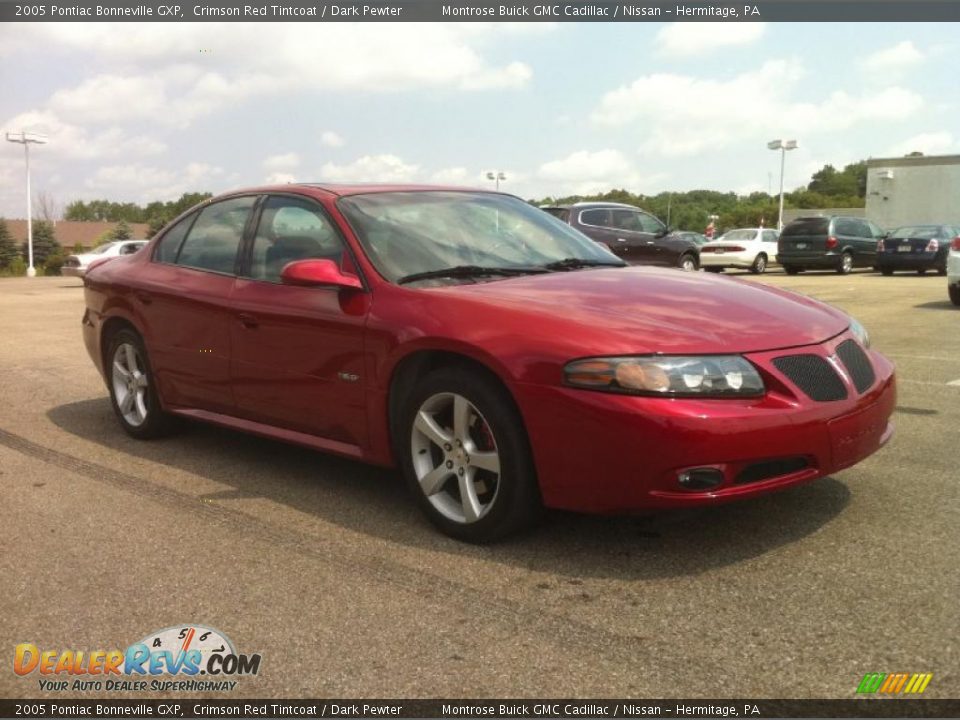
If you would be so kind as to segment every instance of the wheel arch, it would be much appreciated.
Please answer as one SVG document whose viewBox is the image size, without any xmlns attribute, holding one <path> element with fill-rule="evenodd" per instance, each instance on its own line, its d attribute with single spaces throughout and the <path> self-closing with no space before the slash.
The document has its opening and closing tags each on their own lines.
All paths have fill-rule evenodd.
<svg viewBox="0 0 960 720">
<path fill-rule="evenodd" d="M 402 434 L 400 423 L 401 411 L 414 388 L 419 380 L 435 370 L 450 367 L 460 367 L 467 371 L 484 375 L 499 385 L 516 410 L 528 443 L 529 437 L 521 408 L 509 384 L 493 366 L 471 354 L 455 350 L 432 348 L 420 348 L 411 351 L 396 362 L 391 371 L 387 388 L 387 424 L 389 447 L 396 461 L 400 458 L 397 443 Z"/>
</svg>

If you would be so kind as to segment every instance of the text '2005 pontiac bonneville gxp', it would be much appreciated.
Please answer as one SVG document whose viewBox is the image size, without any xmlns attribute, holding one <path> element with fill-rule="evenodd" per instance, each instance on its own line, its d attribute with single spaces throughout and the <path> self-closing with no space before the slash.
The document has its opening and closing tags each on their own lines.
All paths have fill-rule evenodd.
<svg viewBox="0 0 960 720">
<path fill-rule="evenodd" d="M 133 437 L 150 438 L 168 431 L 176 417 L 192 418 L 402 470 L 415 498 L 431 521 L 453 537 L 475 542 L 495 540 L 532 523 L 543 507 L 603 513 L 706 505 L 768 493 L 848 468 L 878 450 L 891 436 L 896 384 L 892 363 L 871 348 L 862 325 L 841 311 L 800 295 L 734 279 L 626 264 L 570 226 L 511 195 L 444 187 L 293 184 L 236 191 L 204 202 L 167 225 L 141 252 L 101 264 L 85 276 L 84 343 L 106 382 L 119 424 Z"/>
</svg>

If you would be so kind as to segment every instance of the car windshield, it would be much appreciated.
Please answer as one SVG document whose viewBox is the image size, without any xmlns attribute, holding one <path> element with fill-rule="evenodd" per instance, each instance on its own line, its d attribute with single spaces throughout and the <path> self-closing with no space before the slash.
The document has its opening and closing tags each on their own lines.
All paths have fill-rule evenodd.
<svg viewBox="0 0 960 720">
<path fill-rule="evenodd" d="M 746 241 L 755 239 L 757 234 L 757 230 L 747 229 L 739 229 L 730 231 L 724 234 L 720 239 L 726 241 L 737 240 Z"/>
<path fill-rule="evenodd" d="M 117 244 L 116 242 L 109 242 L 98 246 L 89 251 L 89 254 L 102 254 L 106 252 Z"/>
<path fill-rule="evenodd" d="M 350 196 L 340 199 L 338 205 L 349 221 L 369 258 L 384 277 L 394 282 L 417 275 L 454 268 L 536 269 L 562 260 L 567 268 L 589 267 L 593 263 L 600 265 L 621 264 L 609 251 L 551 215 L 517 198 L 502 194 L 462 191 L 400 191 Z M 491 274 L 482 277 L 491 280 L 509 276 Z"/>
<path fill-rule="evenodd" d="M 940 226 L 907 226 L 896 229 L 890 233 L 890 238 L 901 239 L 909 238 L 924 239 L 935 239 L 940 237 Z"/>
<path fill-rule="evenodd" d="M 795 220 L 785 227 L 781 233 L 781 237 L 785 237 L 811 235 L 821 235 L 827 233 L 829 226 L 829 218 L 819 217 L 803 218 Z"/>
</svg>

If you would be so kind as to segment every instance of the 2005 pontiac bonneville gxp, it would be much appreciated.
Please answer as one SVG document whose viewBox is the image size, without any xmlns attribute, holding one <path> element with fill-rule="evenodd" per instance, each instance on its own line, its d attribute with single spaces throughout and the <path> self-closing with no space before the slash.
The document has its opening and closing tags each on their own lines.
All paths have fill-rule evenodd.
<svg viewBox="0 0 960 720">
<path fill-rule="evenodd" d="M 803 296 L 738 280 L 650 267 L 631 267 L 569 226 L 517 198 L 499 193 L 439 187 L 296 185 L 241 190 L 208 200 L 170 223 L 139 253 L 101 263 L 85 276 L 84 339 L 105 380 L 123 430 L 140 439 L 158 436 L 181 415 L 386 466 L 400 465 L 418 503 L 434 523 L 451 536 L 476 542 L 494 540 L 533 522 L 542 506 L 601 513 L 701 505 L 760 495 L 847 468 L 879 449 L 891 436 L 895 389 L 893 365 L 870 347 L 865 329 L 843 312 Z"/>
</svg>

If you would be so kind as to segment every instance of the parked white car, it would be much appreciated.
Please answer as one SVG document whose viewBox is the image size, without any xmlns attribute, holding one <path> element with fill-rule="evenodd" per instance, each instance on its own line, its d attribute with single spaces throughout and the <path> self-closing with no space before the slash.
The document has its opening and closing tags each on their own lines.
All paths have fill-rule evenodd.
<svg viewBox="0 0 960 720">
<path fill-rule="evenodd" d="M 947 259 L 947 276 L 949 297 L 954 305 L 960 306 L 960 237 L 956 237 L 952 241 Z"/>
<path fill-rule="evenodd" d="M 134 253 L 147 244 L 147 240 L 126 240 L 105 243 L 85 253 L 68 255 L 61 269 L 61 274 L 65 276 L 78 277 L 84 277 L 90 263 L 97 260 L 121 256 Z"/>
<path fill-rule="evenodd" d="M 770 264 L 776 262 L 778 231 L 767 228 L 746 228 L 728 231 L 718 239 L 708 242 L 700 248 L 700 264 L 706 271 L 719 272 L 728 267 L 748 269 L 755 274 L 763 273 Z"/>
</svg>

